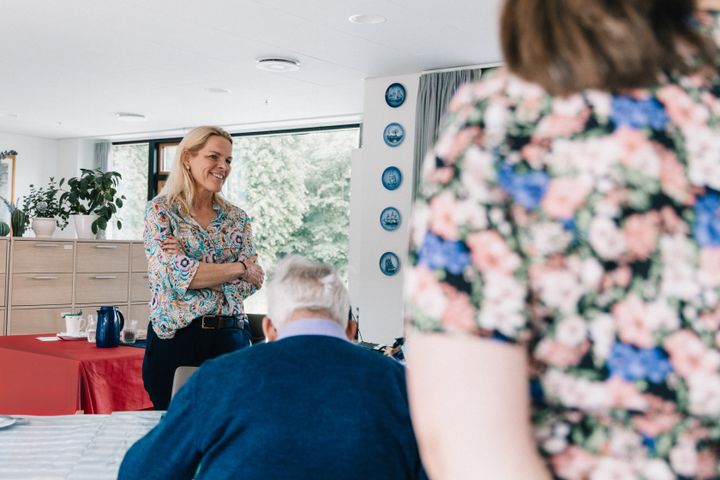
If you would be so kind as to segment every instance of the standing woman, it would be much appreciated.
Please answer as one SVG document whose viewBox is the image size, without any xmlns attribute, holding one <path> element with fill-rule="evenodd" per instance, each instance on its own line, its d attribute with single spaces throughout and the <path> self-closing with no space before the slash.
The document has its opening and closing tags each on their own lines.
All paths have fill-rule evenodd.
<svg viewBox="0 0 720 480">
<path fill-rule="evenodd" d="M 174 372 L 178 366 L 197 366 L 206 360 L 250 345 L 251 334 L 244 310 L 243 301 L 263 285 L 264 273 L 257 263 L 249 219 L 245 212 L 222 198 L 220 192 L 231 170 L 232 136 L 218 127 L 206 126 L 193 129 L 180 142 L 168 180 L 160 194 L 148 203 L 146 210 L 144 238 L 146 254 L 149 262 L 149 281 L 151 290 L 150 319 L 143 368 L 144 384 L 156 409 L 163 410 L 169 405 Z"/>
<path fill-rule="evenodd" d="M 720 479 L 720 83 L 717 65 L 718 49 L 710 40 L 718 37 L 717 13 L 697 12 L 692 0 L 505 0 L 501 25 L 506 72 L 459 90 L 451 106 L 447 125 L 425 165 L 422 192 L 414 210 L 407 312 L 409 318 L 408 377 L 412 416 L 425 466 L 432 479 Z"/>
</svg>

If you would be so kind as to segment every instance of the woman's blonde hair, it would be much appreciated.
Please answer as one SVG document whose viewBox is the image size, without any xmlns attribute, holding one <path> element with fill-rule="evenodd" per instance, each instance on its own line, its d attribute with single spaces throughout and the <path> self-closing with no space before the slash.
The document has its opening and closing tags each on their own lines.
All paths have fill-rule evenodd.
<svg viewBox="0 0 720 480">
<path fill-rule="evenodd" d="M 187 133 L 177 147 L 175 158 L 165 185 L 159 195 L 165 196 L 169 205 L 176 205 L 183 215 L 189 214 L 196 192 L 197 187 L 190 173 L 183 163 L 183 157 L 186 152 L 191 155 L 195 154 L 205 146 L 209 138 L 213 136 L 219 136 L 226 139 L 232 144 L 232 138 L 230 134 L 221 128 L 213 126 L 201 126 L 193 129 Z M 226 202 L 219 193 L 213 193 L 213 202 L 226 207 Z"/>
<path fill-rule="evenodd" d="M 561 95 L 574 93 L 586 89 L 598 89 L 614 92 L 629 88 L 647 87 L 658 82 L 662 74 L 686 74 L 707 66 L 714 71 L 716 63 L 714 45 L 691 24 L 697 3 L 693 0 L 505 0 L 501 18 L 501 40 L 504 57 L 510 70 L 527 80 L 541 84 L 550 94 Z"/>
</svg>

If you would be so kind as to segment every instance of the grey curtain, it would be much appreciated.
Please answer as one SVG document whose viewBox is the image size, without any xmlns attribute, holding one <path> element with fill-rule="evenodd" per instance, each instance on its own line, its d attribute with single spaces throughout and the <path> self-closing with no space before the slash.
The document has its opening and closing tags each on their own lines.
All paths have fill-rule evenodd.
<svg viewBox="0 0 720 480">
<path fill-rule="evenodd" d="M 110 167 L 110 163 L 112 151 L 112 142 L 95 142 L 94 163 L 94 168 L 99 168 L 104 171 L 108 171 Z"/>
<path fill-rule="evenodd" d="M 495 67 L 485 69 L 478 68 L 422 74 L 420 78 L 416 112 L 416 128 L 413 171 L 412 199 L 415 200 L 420 180 L 420 173 L 424 157 L 437 139 L 443 115 L 454 94 L 462 84 L 478 80 L 484 71 L 489 71 Z"/>
</svg>

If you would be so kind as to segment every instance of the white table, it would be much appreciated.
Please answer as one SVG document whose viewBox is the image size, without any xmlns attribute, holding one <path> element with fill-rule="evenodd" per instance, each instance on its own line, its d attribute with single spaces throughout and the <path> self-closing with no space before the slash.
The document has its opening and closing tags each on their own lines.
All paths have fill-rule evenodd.
<svg viewBox="0 0 720 480">
<path fill-rule="evenodd" d="M 163 412 L 153 411 L 119 412 L 108 415 L 26 416 L 18 417 L 18 423 L 0 430 L 0 479 L 41 479 L 45 480 L 60 479 L 83 479 L 92 480 L 115 479 L 124 454 L 133 443 L 157 424 Z"/>
</svg>

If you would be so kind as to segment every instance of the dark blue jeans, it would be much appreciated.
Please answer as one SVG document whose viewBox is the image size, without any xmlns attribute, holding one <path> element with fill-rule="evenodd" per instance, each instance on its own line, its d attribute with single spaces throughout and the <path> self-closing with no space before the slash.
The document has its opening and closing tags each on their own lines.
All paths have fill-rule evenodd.
<svg viewBox="0 0 720 480">
<path fill-rule="evenodd" d="M 219 356 L 251 345 L 251 333 L 249 328 L 235 329 L 230 328 L 213 330 L 202 329 L 200 320 L 196 319 L 188 326 L 178 330 L 172 339 L 159 339 L 149 323 L 148 328 L 146 347 L 142 370 L 144 385 L 156 410 L 166 410 L 170 402 L 173 381 L 175 370 L 180 366 L 199 366 L 205 361 Z"/>
</svg>

